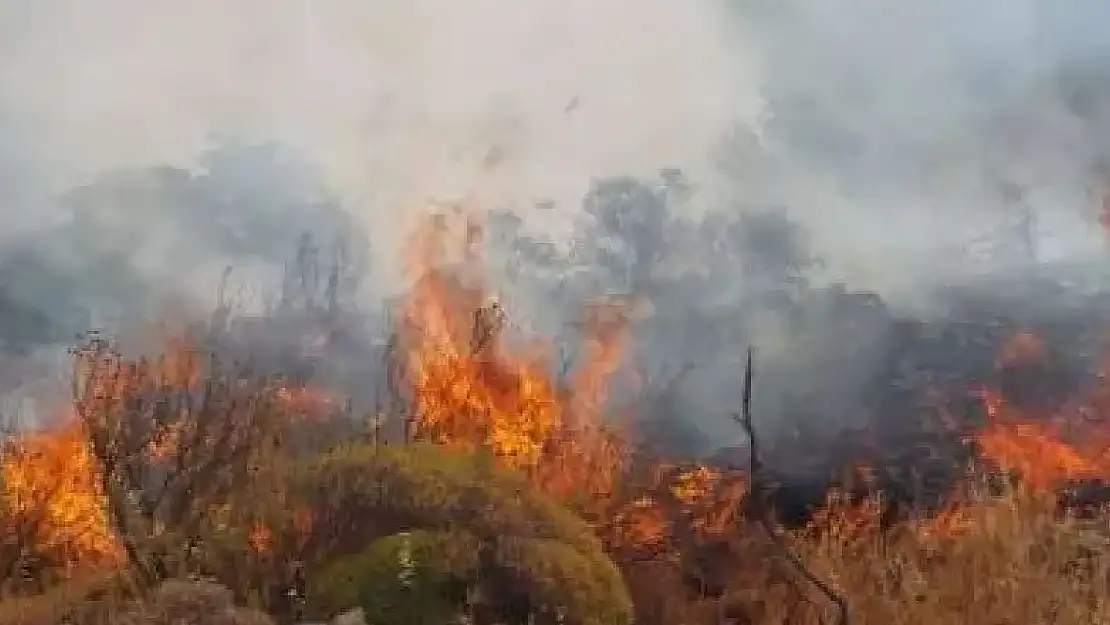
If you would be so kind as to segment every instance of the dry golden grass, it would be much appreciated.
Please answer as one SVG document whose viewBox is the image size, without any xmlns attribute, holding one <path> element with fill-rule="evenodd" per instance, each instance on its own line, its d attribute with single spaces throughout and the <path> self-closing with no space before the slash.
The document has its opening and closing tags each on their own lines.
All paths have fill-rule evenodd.
<svg viewBox="0 0 1110 625">
<path fill-rule="evenodd" d="M 123 597 L 121 579 L 100 576 L 61 584 L 48 592 L 37 596 L 3 599 L 0 603 L 0 625 L 52 625 L 66 623 L 77 625 L 136 625 L 142 623 L 170 625 L 272 625 L 273 621 L 266 615 L 251 609 L 238 607 L 233 604 L 231 592 L 221 586 L 209 583 L 170 580 L 159 587 L 149 599 L 140 603 Z"/>
<path fill-rule="evenodd" d="M 873 515 L 857 509 L 855 515 L 838 514 L 791 538 L 795 547 L 813 572 L 830 581 L 850 601 L 852 622 L 883 625 L 1018 624 L 1092 625 L 1110 623 L 1110 518 L 1094 520 L 1060 516 L 1051 498 L 1028 491 L 1014 491 L 1003 497 L 963 504 L 942 525 L 932 521 L 914 521 L 889 532 L 879 532 Z M 801 609 L 787 601 L 765 603 L 760 623 L 817 625 L 816 606 L 825 607 L 824 614 L 834 613 L 814 591 L 813 604 Z"/>
</svg>

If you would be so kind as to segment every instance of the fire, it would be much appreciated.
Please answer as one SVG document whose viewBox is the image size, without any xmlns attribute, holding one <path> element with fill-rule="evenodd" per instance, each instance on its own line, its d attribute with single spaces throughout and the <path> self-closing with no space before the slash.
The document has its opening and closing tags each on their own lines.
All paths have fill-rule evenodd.
<svg viewBox="0 0 1110 625">
<path fill-rule="evenodd" d="M 13 451 L 0 461 L 0 492 L 6 508 L 5 512 L 16 518 L 28 519 L 37 525 L 30 539 L 37 548 L 70 566 L 80 563 L 117 561 L 121 554 L 120 546 L 109 525 L 104 500 L 97 482 L 96 462 L 79 428 L 74 425 L 57 430 L 24 436 L 15 442 Z"/>
<path fill-rule="evenodd" d="M 395 355 L 405 374 L 412 436 L 442 444 L 487 448 L 508 466 L 524 470 L 547 492 L 565 499 L 583 491 L 598 501 L 612 495 L 626 452 L 624 442 L 603 420 L 611 385 L 627 350 L 631 325 L 647 303 L 632 297 L 609 298 L 589 304 L 578 328 L 582 339 L 579 365 L 564 380 L 553 375 L 549 347 L 534 341 L 527 348 L 514 345 L 506 316 L 482 277 L 482 224 L 472 216 L 458 212 L 425 221 L 407 247 L 406 265 L 413 282 L 396 309 Z M 70 562 L 119 559 L 120 547 L 110 528 L 98 484 L 96 462 L 79 427 L 73 426 L 23 437 L 16 452 L 0 460 L 0 496 L 12 516 L 38 514 L 42 519 L 34 537 L 35 544 Z M 1051 492 L 1066 481 L 1110 477 L 1110 430 L 1087 417 L 1096 401 L 1078 402 L 1047 418 L 1026 414 L 990 388 L 981 394 L 988 422 L 973 435 L 983 457 L 998 468 L 1017 473 L 1034 490 Z M 676 527 L 702 541 L 722 536 L 734 528 L 749 487 L 746 475 L 701 465 L 655 465 L 657 479 L 608 509 L 610 546 L 667 549 L 675 539 Z M 93 383 L 104 386 L 89 401 L 124 393 L 151 373 L 158 384 L 185 388 L 199 385 L 204 370 L 185 341 L 172 340 L 158 361 L 122 368 L 118 376 L 94 375 Z M 881 498 L 856 499 L 836 493 L 812 519 L 807 529 L 846 543 L 861 543 L 876 534 L 883 511 Z M 342 401 L 321 388 L 282 385 L 273 389 L 280 404 L 294 416 L 327 418 Z M 1001 347 L 995 362 L 999 368 L 1029 366 L 1045 359 L 1046 342 L 1032 332 L 1019 332 Z M 950 538 L 965 532 L 973 521 L 963 501 L 954 497 L 950 505 L 918 528 L 923 535 Z M 245 528 L 250 548 L 257 554 L 273 553 L 287 538 L 278 525 L 260 522 Z M 151 461 L 172 457 L 189 425 L 185 420 L 168 425 L 148 450 Z M 294 536 L 308 536 L 314 521 L 307 508 L 290 511 Z M 1079 437 L 1068 428 L 1080 426 Z"/>
<path fill-rule="evenodd" d="M 931 518 L 927 519 L 918 526 L 919 536 L 936 539 L 952 539 L 966 534 L 972 527 L 973 522 L 970 518 L 965 506 L 958 503 L 952 503 L 941 510 Z"/>
<path fill-rule="evenodd" d="M 1038 490 L 1049 490 L 1069 480 L 1101 477 L 1104 471 L 1098 458 L 1093 458 L 1064 442 L 1052 424 L 1029 420 L 1006 404 L 996 393 L 984 392 L 984 402 L 990 424 L 977 437 L 977 441 L 984 455 L 1004 470 L 1017 472 L 1028 485 Z"/>
<path fill-rule="evenodd" d="M 592 309 L 583 325 L 585 362 L 572 377 L 569 388 L 560 388 L 549 374 L 548 350 L 538 345 L 531 354 L 511 349 L 506 340 L 504 313 L 482 281 L 481 252 L 482 226 L 472 215 L 438 215 L 420 227 L 412 241 L 407 266 L 414 282 L 398 309 L 397 336 L 411 391 L 413 435 L 441 443 L 488 447 L 508 465 L 529 470 L 556 491 L 570 490 L 593 477 L 611 481 L 616 444 L 598 420 L 606 394 L 605 382 L 618 367 L 629 320 L 620 302 L 608 302 Z"/>
<path fill-rule="evenodd" d="M 625 351 L 628 329 L 636 312 L 646 306 L 645 302 L 633 297 L 595 301 L 587 307 L 585 315 L 579 326 L 584 336 L 583 362 L 576 372 L 571 383 L 575 403 L 574 412 L 577 419 L 590 423 L 600 417 L 604 402 L 608 395 L 608 382 L 620 367 Z"/>
<path fill-rule="evenodd" d="M 324 420 L 334 414 L 343 404 L 337 397 L 325 390 L 314 386 L 283 384 L 276 391 L 277 399 L 287 415 L 291 418 L 297 418 L 302 417 L 315 420 Z"/>
<path fill-rule="evenodd" d="M 748 495 L 748 482 L 745 475 L 699 464 L 681 466 L 661 464 L 651 468 L 649 482 L 631 489 L 629 500 L 615 509 L 604 533 L 605 541 L 614 549 L 624 551 L 660 553 L 669 549 L 683 549 L 676 544 L 686 538 L 701 542 L 719 539 L 736 527 L 743 501 Z"/>
<path fill-rule="evenodd" d="M 273 542 L 273 536 L 271 531 L 266 525 L 260 524 L 255 524 L 248 533 L 248 543 L 250 547 L 255 553 L 260 554 L 266 553 L 271 550 Z"/>
<path fill-rule="evenodd" d="M 1078 398 L 1047 417 L 1026 414 L 1011 404 L 994 389 L 983 389 L 981 396 L 987 419 L 986 425 L 974 436 L 984 457 L 1001 469 L 1019 474 L 1025 484 L 1037 491 L 1049 492 L 1069 481 L 1110 477 L 1109 435 L 1098 399 L 1106 392 L 1105 376 L 1100 376 L 1099 384 L 1086 396 Z M 1042 359 L 1045 351 L 1043 340 L 1034 334 L 1023 332 L 1017 334 L 1002 347 L 997 362 L 1000 367 L 1031 365 Z"/>
<path fill-rule="evenodd" d="M 878 535 L 882 517 L 883 503 L 882 497 L 877 493 L 857 501 L 847 492 L 834 489 L 827 496 L 824 505 L 814 513 L 807 525 L 807 530 L 813 534 L 842 545 L 864 545 Z"/>
<path fill-rule="evenodd" d="M 544 442 L 560 420 L 560 408 L 555 387 L 549 381 L 540 363 L 511 357 L 500 345 L 499 329 L 479 321 L 486 292 L 475 274 L 468 285 L 464 271 L 474 271 L 480 259 L 475 248 L 476 224 L 468 222 L 461 262 L 456 268 L 445 264 L 447 225 L 444 219 L 435 219 L 419 232 L 412 245 L 413 255 L 408 264 L 416 279 L 398 313 L 398 333 L 403 345 L 415 411 L 415 435 L 442 443 L 486 444 L 513 466 L 534 466 L 538 461 Z"/>
<path fill-rule="evenodd" d="M 698 466 L 692 469 L 680 473 L 670 489 L 672 496 L 681 503 L 690 506 L 705 498 L 715 490 L 722 477 L 719 471 L 703 466 Z"/>
<path fill-rule="evenodd" d="M 638 549 L 657 550 L 665 549 L 668 538 L 672 535 L 671 526 L 672 520 L 657 499 L 649 494 L 636 499 L 617 512 L 612 521 L 612 528 L 609 532 L 608 541 L 610 545 L 617 548 L 630 547 Z"/>
<path fill-rule="evenodd" d="M 152 372 L 162 383 L 168 386 L 178 388 L 188 388 L 195 387 L 200 381 L 203 372 L 201 364 L 200 354 L 193 344 L 179 331 L 165 330 L 162 342 L 164 346 L 162 355 L 154 364 Z"/>
</svg>

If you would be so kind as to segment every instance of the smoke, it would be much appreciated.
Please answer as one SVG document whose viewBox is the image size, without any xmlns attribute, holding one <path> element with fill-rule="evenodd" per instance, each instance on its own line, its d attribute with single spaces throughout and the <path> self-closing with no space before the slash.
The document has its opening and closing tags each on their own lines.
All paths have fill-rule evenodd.
<svg viewBox="0 0 1110 625">
<path fill-rule="evenodd" d="M 412 2 L 360 1 L 250 0 L 232 5 L 214 0 L 175 4 L 114 0 L 92 4 L 75 0 L 53 0 L 32 5 L 3 2 L 9 32 L 0 62 L 0 107 L 22 117 L 35 147 L 32 161 L 41 178 L 61 190 L 108 170 L 157 164 L 191 165 L 204 148 L 220 138 L 281 143 L 321 169 L 326 183 L 372 234 L 383 267 L 395 260 L 399 228 L 431 198 L 461 199 L 517 209 L 550 199 L 563 209 L 543 218 L 542 227 L 562 231 L 593 176 L 649 172 L 666 165 L 711 174 L 711 150 L 737 120 L 753 122 L 761 107 L 741 43 L 723 29 L 724 8 L 715 1 L 675 3 L 664 0 L 479 1 L 416 0 Z"/>
<path fill-rule="evenodd" d="M 713 190 L 743 208 L 782 205 L 805 229 L 825 268 L 808 276 L 879 292 L 890 308 L 876 310 L 864 294 L 826 295 L 793 309 L 804 321 L 792 321 L 780 308 L 746 313 L 748 327 L 740 341 L 762 345 L 761 413 L 770 425 L 790 415 L 817 431 L 867 419 L 901 419 L 907 404 L 885 403 L 911 375 L 961 367 L 940 357 L 918 370 L 930 353 L 988 354 L 994 346 L 985 331 L 976 347 L 921 338 L 935 332 L 942 335 L 954 317 L 986 327 L 993 318 L 1065 316 L 1071 300 L 1033 284 L 1034 260 L 1050 265 L 1081 264 L 1087 273 L 1099 273 L 1106 242 L 1097 221 L 1103 194 L 1110 189 L 1110 74 L 1105 70 L 1110 40 L 1093 25 L 1103 23 L 1108 8 L 1097 2 L 1052 3 L 1036 0 L 968 2 L 953 0 L 896 2 L 765 1 L 735 3 L 730 26 L 750 51 L 764 112 L 757 133 L 740 129 L 722 154 L 726 187 Z M 693 419 L 716 439 L 728 436 L 725 415 L 737 399 L 719 393 L 739 376 L 735 364 L 722 372 L 697 376 L 683 400 L 684 413 L 719 416 Z M 974 313 L 955 312 L 954 297 L 938 295 L 937 288 L 983 270 L 1015 274 L 1005 285 L 995 284 Z M 999 248 L 1020 247 L 1023 206 L 1029 208 L 1035 260 Z M 722 290 L 745 278 L 737 271 L 718 277 Z M 996 258 L 984 263 L 975 258 L 979 254 Z M 932 333 L 918 328 L 933 322 Z"/>
<path fill-rule="evenodd" d="M 1101 192 L 1105 191 L 1110 138 L 1108 76 L 1104 69 L 1110 41 L 1097 29 L 1108 9 L 1099 2 L 1053 3 L 1036 0 L 968 2 L 958 0 L 854 3 L 791 1 L 749 2 L 737 7 L 736 27 L 750 48 L 758 51 L 756 66 L 767 115 L 759 143 L 740 141 L 730 154 L 738 194 L 752 200 L 785 204 L 812 229 L 836 275 L 901 295 L 920 289 L 921 282 L 948 279 L 969 268 L 952 260 L 969 240 L 1013 216 L 1014 202 L 1003 199 L 1002 185 L 1014 185 L 1038 217 L 1040 260 L 1089 259 L 1102 245 L 1096 222 Z"/>
<path fill-rule="evenodd" d="M 1038 214 L 1043 258 L 1089 257 L 1101 242 L 1091 228 L 1110 135 L 1098 68 L 1108 51 L 1096 26 L 1105 8 L 1091 0 L 1063 5 L 1037 1 L 863 3 L 846 10 L 837 2 L 668 2 L 664 0 L 412 2 L 201 1 L 179 6 L 126 0 L 22 2 L 0 2 L 5 31 L 0 56 L 0 171 L 5 174 L 12 223 L 32 223 L 50 210 L 46 198 L 112 170 L 167 165 L 194 167 L 204 150 L 223 140 L 279 143 L 322 171 L 323 183 L 371 235 L 382 282 L 393 283 L 399 230 L 434 197 L 523 210 L 552 199 L 556 210 L 530 213 L 527 221 L 552 237 L 565 235 L 591 178 L 682 167 L 700 187 L 699 205 L 717 205 L 731 197 L 748 206 L 784 205 L 810 229 L 830 275 L 898 295 L 920 290 L 920 282 L 966 269 L 950 261 L 968 240 L 997 224 L 1008 209 L 998 186 L 1016 184 Z"/>
<path fill-rule="evenodd" d="M 790 326 L 781 302 L 809 288 L 794 272 L 774 268 L 814 253 L 823 260 L 823 276 L 807 264 L 804 277 L 846 281 L 900 303 L 932 299 L 932 288 L 972 269 L 962 256 L 969 241 L 1019 213 L 1007 187 L 1017 188 L 1037 218 L 1037 254 L 1042 261 L 1090 260 L 1103 250 L 1094 219 L 1110 170 L 1110 49 L 1098 26 L 1108 9 L 1093 0 L 1054 4 L 1032 0 L 858 2 L 849 7 L 831 0 L 576 0 L 368 1 L 250 0 L 167 4 L 133 0 L 0 2 L 0 211 L 23 264 L 0 254 L 0 267 L 24 267 L 0 276 L 32 328 L 46 328 L 31 343 L 64 341 L 64 333 L 95 322 L 81 311 L 109 304 L 156 317 L 176 292 L 209 297 L 224 265 L 234 264 L 252 280 L 274 280 L 301 230 L 365 233 L 372 255 L 368 302 L 374 304 L 399 286 L 397 261 L 407 228 L 434 200 L 516 211 L 530 231 L 531 264 L 543 263 L 548 240 L 599 248 L 620 237 L 628 266 L 596 257 L 569 281 L 555 268 L 516 290 L 555 327 L 595 291 L 646 287 L 657 317 L 638 337 L 638 357 L 662 372 L 694 359 L 717 369 L 696 374 L 670 410 L 718 422 L 712 438 L 728 436 L 727 414 L 741 345 L 761 341 L 779 360 L 763 370 L 783 399 L 768 412 L 787 411 L 789 401 L 826 405 L 814 418 L 839 419 L 854 408 L 883 359 L 887 336 L 867 329 L 876 307 L 841 293 L 816 304 L 794 301 L 806 333 Z M 618 232 L 591 232 L 582 201 L 595 179 L 627 175 L 650 181 L 660 168 L 681 168 L 689 199 L 671 202 L 628 180 L 606 187 Z M 744 234 L 739 212 L 783 205 L 807 235 L 798 238 L 779 215 L 762 232 Z M 866 353 L 845 364 L 838 353 L 848 335 L 867 338 Z M 770 267 L 756 288 L 744 267 Z M 844 296 L 859 307 L 859 313 L 839 313 Z M 785 279 L 794 295 L 776 291 Z"/>
<path fill-rule="evenodd" d="M 663 166 L 679 166 L 709 180 L 715 173 L 713 149 L 736 123 L 755 124 L 761 105 L 742 45 L 724 29 L 725 6 L 713 1 L 680 4 L 663 0 L 415 2 L 268 0 L 174 4 L 113 0 L 93 4 L 72 0 L 29 3 L 0 0 L 0 213 L 6 228 L 0 260 L 0 345 L 20 374 L 5 375 L 5 390 L 38 374 L 20 359 L 46 360 L 87 326 L 120 327 L 208 310 L 224 265 L 235 265 L 235 277 L 248 287 L 276 283 L 301 231 L 369 237 L 372 273 L 363 304 L 373 306 L 399 286 L 397 261 L 410 221 L 425 213 L 429 201 L 448 200 L 521 211 L 547 239 L 566 235 L 592 178 L 618 174 L 649 174 Z M 553 203 L 555 210 L 529 212 L 537 202 Z"/>
</svg>

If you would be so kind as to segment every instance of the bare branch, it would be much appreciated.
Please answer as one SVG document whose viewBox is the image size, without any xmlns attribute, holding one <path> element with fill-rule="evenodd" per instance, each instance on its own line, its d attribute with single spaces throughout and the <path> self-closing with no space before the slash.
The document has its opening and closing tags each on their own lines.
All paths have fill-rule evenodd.
<svg viewBox="0 0 1110 625">
<path fill-rule="evenodd" d="M 753 365 L 753 351 L 750 347 L 747 352 L 741 411 L 734 419 L 739 423 L 749 440 L 749 457 L 748 470 L 750 482 L 750 494 L 747 500 L 747 515 L 755 519 L 767 534 L 781 557 L 808 583 L 819 590 L 829 601 L 836 605 L 839 613 L 837 621 L 838 625 L 849 625 L 849 608 L 847 599 L 838 594 L 829 584 L 812 573 L 790 548 L 782 534 L 777 530 L 770 516 L 767 504 L 767 492 L 762 480 L 762 468 L 758 454 L 759 448 L 752 417 L 751 404 L 754 370 Z"/>
<path fill-rule="evenodd" d="M 95 339 L 75 353 L 74 406 L 101 469 L 100 479 L 108 502 L 109 516 L 142 588 L 148 589 L 166 575 L 153 545 L 175 540 L 184 552 L 186 545 L 197 542 L 213 508 L 228 505 L 235 492 L 250 479 L 252 464 L 266 436 L 277 435 L 275 418 L 284 413 L 273 381 L 223 369 L 213 355 L 206 368 L 190 349 L 182 360 L 163 357 L 152 367 L 146 360 L 126 361 L 109 342 Z M 181 370 L 173 369 L 175 362 L 185 363 Z"/>
</svg>

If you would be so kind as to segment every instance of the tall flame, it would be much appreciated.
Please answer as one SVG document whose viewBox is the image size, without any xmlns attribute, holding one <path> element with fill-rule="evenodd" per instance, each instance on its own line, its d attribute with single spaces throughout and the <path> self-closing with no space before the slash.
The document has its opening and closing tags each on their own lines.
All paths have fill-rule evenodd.
<svg viewBox="0 0 1110 625">
<path fill-rule="evenodd" d="M 607 392 L 605 382 L 618 367 L 629 318 L 615 301 L 595 308 L 583 325 L 585 361 L 573 375 L 568 388 L 560 388 L 550 374 L 547 350 L 540 344 L 531 353 L 511 349 L 506 340 L 504 312 L 490 296 L 482 277 L 482 224 L 474 216 L 462 213 L 436 216 L 423 224 L 411 241 L 406 261 L 413 283 L 397 312 L 397 337 L 412 393 L 413 427 L 415 435 L 438 442 L 488 447 L 507 464 L 545 476 L 553 490 L 569 490 L 591 475 L 609 479 L 616 452 L 615 442 L 598 421 Z M 580 474 L 556 487 L 556 476 L 568 477 L 571 473 Z"/>
<path fill-rule="evenodd" d="M 413 394 L 415 434 L 438 442 L 484 444 L 513 466 L 533 466 L 538 463 L 544 441 L 561 418 L 556 391 L 539 363 L 511 357 L 501 345 L 494 319 L 481 318 L 486 294 L 478 272 L 480 257 L 476 244 L 478 225 L 470 219 L 465 220 L 466 236 L 459 259 L 448 258 L 446 245 L 449 234 L 446 217 L 429 220 L 413 239 L 408 266 L 415 280 L 398 313 L 397 328 Z"/>
<path fill-rule="evenodd" d="M 120 546 L 108 523 L 104 499 L 98 485 L 96 462 L 80 429 L 74 425 L 58 430 L 24 436 L 14 442 L 12 452 L 0 459 L 0 494 L 7 514 L 34 525 L 28 540 L 37 549 L 66 565 L 81 563 L 115 561 L 121 556 Z"/>
</svg>

